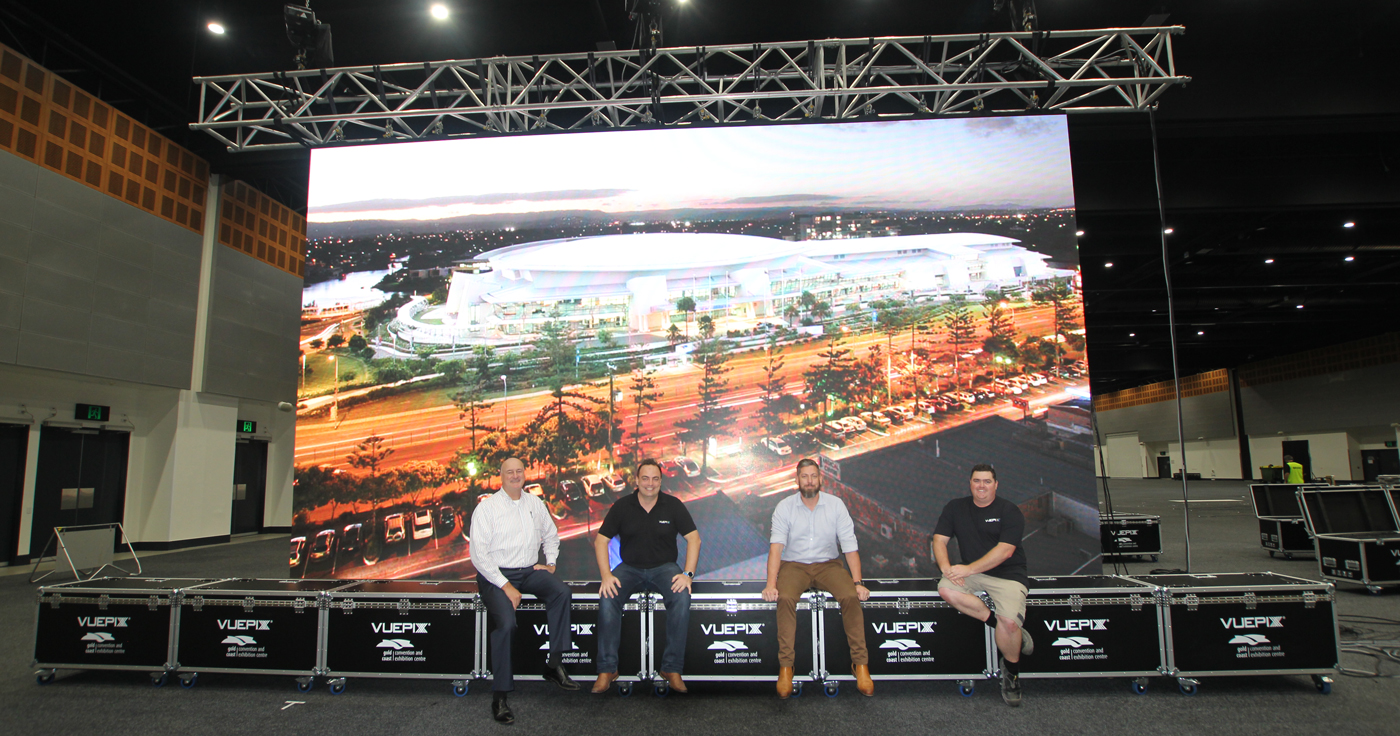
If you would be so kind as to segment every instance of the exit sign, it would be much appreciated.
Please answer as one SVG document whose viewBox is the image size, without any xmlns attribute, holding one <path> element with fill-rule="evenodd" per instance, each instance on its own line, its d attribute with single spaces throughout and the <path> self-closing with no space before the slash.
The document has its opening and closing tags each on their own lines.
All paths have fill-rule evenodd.
<svg viewBox="0 0 1400 736">
<path fill-rule="evenodd" d="M 246 433 L 250 434 L 256 432 L 256 422 L 248 420 L 238 420 L 237 425 L 237 433 Z"/>
<path fill-rule="evenodd" d="M 89 421 L 99 421 L 104 422 L 109 420 L 110 414 L 110 407 L 106 406 L 83 404 L 76 404 L 75 415 L 75 419 Z"/>
</svg>

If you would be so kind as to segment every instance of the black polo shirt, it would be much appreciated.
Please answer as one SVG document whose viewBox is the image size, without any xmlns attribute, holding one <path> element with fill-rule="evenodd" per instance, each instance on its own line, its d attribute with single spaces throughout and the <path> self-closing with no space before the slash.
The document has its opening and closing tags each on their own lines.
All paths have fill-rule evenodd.
<svg viewBox="0 0 1400 736">
<path fill-rule="evenodd" d="M 971 564 L 984 556 L 999 543 L 1007 543 L 1015 547 L 1011 556 L 995 568 L 985 571 L 987 575 L 1018 582 L 1029 587 L 1026 556 L 1022 544 L 1025 526 L 1024 516 L 1018 506 L 998 496 L 986 507 L 977 507 L 971 495 L 948 501 L 935 528 L 935 534 L 956 539 L 963 564 Z"/>
<path fill-rule="evenodd" d="M 598 532 L 602 536 L 619 539 L 621 561 L 635 568 L 648 569 L 677 561 L 676 537 L 688 534 L 697 529 L 682 500 L 664 492 L 659 493 L 656 503 L 649 513 L 642 508 L 639 494 L 635 491 L 612 505 Z"/>
</svg>

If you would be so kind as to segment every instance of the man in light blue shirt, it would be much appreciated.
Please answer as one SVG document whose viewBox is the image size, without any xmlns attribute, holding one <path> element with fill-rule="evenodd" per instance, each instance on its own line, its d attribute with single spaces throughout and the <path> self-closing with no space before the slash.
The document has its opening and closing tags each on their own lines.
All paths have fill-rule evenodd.
<svg viewBox="0 0 1400 736">
<path fill-rule="evenodd" d="M 822 493 L 820 469 L 814 460 L 805 457 L 797 466 L 798 492 L 778 503 L 773 515 L 764 599 L 777 602 L 777 628 L 780 672 L 777 687 L 780 698 L 786 699 L 791 695 L 795 660 L 796 605 L 803 593 L 814 584 L 833 595 L 840 605 L 858 689 L 865 696 L 873 695 L 873 682 L 870 677 L 861 602 L 869 598 L 869 590 L 861 584 L 861 566 L 852 519 L 843 501 L 838 497 Z M 841 565 L 840 557 L 844 553 L 849 571 Z"/>
</svg>

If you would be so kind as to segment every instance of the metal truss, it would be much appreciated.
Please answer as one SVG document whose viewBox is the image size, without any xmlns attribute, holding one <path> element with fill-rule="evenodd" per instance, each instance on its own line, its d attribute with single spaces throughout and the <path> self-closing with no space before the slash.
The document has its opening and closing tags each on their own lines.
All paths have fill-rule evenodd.
<svg viewBox="0 0 1400 736">
<path fill-rule="evenodd" d="M 1093 113 L 1149 110 L 1168 89 L 1191 80 L 1176 73 L 1171 41 L 1184 27 L 1162 27 L 835 40 L 480 59 L 195 78 L 200 90 L 200 118 L 190 128 L 205 131 L 235 151 L 394 141 L 425 140 L 544 131 L 810 121 L 844 121 L 1021 113 Z"/>
</svg>

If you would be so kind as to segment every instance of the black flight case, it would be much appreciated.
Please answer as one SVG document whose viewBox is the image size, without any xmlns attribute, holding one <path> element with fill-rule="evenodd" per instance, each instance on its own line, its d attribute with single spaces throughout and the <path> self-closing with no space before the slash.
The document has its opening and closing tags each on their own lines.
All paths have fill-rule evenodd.
<svg viewBox="0 0 1400 736">
<path fill-rule="evenodd" d="M 994 640 L 987 625 L 959 612 L 939 597 L 934 580 L 926 579 L 864 580 L 871 594 L 862 607 L 871 675 L 873 680 L 955 680 L 961 694 L 969 697 L 973 694 L 976 680 L 992 677 L 995 668 Z M 819 593 L 817 600 L 821 614 L 818 618 L 820 671 L 828 696 L 836 695 L 837 680 L 853 681 L 850 652 L 844 631 L 839 603 L 828 594 Z"/>
<path fill-rule="evenodd" d="M 1250 573 L 1135 575 L 1128 578 L 1161 589 L 1159 595 L 1167 660 L 1165 674 L 1176 678 L 1182 694 L 1194 695 L 1202 676 L 1248 675 L 1311 675 L 1318 691 L 1329 694 L 1340 658 L 1334 587 L 1329 583 L 1266 572 Z"/>
<path fill-rule="evenodd" d="M 148 671 L 153 685 L 165 685 L 169 673 L 175 669 L 174 640 L 176 608 L 174 603 L 181 589 L 212 582 L 212 579 L 119 577 L 95 579 L 41 587 L 38 592 L 34 653 L 37 681 L 43 685 L 53 681 L 57 669 L 96 669 Z"/>
<path fill-rule="evenodd" d="M 1020 660 L 1021 677 L 1026 678 L 1132 677 L 1131 688 L 1138 694 L 1145 693 L 1150 677 L 1160 676 L 1167 671 L 1166 644 L 1161 634 L 1162 613 L 1158 605 L 1158 587 L 1120 576 L 1085 575 L 1054 577 L 1033 577 L 1029 591 L 1024 629 L 1032 635 L 1035 651 Z"/>
<path fill-rule="evenodd" d="M 1296 553 L 1314 553 L 1314 544 L 1307 527 L 1297 495 L 1297 491 L 1304 488 L 1329 488 L 1324 485 L 1306 485 L 1278 483 L 1250 484 L 1251 499 L 1259 525 L 1260 544 L 1272 557 L 1279 553 L 1291 560 Z"/>
<path fill-rule="evenodd" d="M 1162 553 L 1160 515 L 1117 513 L 1100 514 L 1100 528 L 1101 550 L 1104 558 L 1129 557 L 1148 557 L 1155 562 Z"/>
<path fill-rule="evenodd" d="M 326 592 L 324 623 L 319 644 L 322 664 L 319 674 L 327 678 L 331 694 L 344 692 L 347 677 L 404 678 L 450 680 L 455 696 L 465 696 L 470 679 L 481 673 L 482 628 L 478 621 L 478 595 L 476 582 L 444 581 L 365 580 Z"/>
<path fill-rule="evenodd" d="M 1302 489 L 1298 493 L 1310 531 L 1314 537 L 1320 574 L 1324 579 L 1362 584 L 1372 593 L 1379 593 L 1383 586 L 1400 584 L 1400 522 L 1396 513 L 1397 491 L 1376 488 L 1328 489 Z"/>
<path fill-rule="evenodd" d="M 764 601 L 761 594 L 767 583 L 759 581 L 696 581 L 692 584 L 691 603 L 685 653 L 685 680 L 690 681 L 756 682 L 776 683 L 779 669 L 776 624 L 777 603 Z M 817 656 L 819 641 L 814 619 L 813 595 L 809 590 L 798 603 L 796 612 L 794 696 L 800 696 L 803 681 L 821 682 Z M 652 666 L 658 666 L 666 645 L 666 609 L 659 596 L 653 595 L 651 648 Z M 664 695 L 668 689 L 664 680 L 658 680 L 655 686 L 657 695 Z"/>
<path fill-rule="evenodd" d="M 321 593 L 353 585 L 351 581 L 319 579 L 278 580 L 262 579 L 235 579 L 190 586 L 179 591 L 175 627 L 175 669 L 186 686 L 193 685 L 201 672 L 283 675 L 295 677 L 300 691 L 309 692 L 322 663 L 318 637 L 325 612 Z"/>
<path fill-rule="evenodd" d="M 572 592 L 571 612 L 572 649 L 563 655 L 563 663 L 574 678 L 582 680 L 597 674 L 598 636 L 597 630 L 600 582 L 595 581 L 566 581 Z M 550 635 L 546 608 L 543 602 L 528 594 L 523 596 L 516 613 L 517 628 L 512 648 L 512 670 L 515 678 L 542 680 L 546 667 Z M 650 617 L 646 607 L 646 594 L 636 594 L 625 604 L 618 657 L 618 693 L 630 696 L 633 683 L 651 679 L 646 641 L 649 634 Z M 491 625 L 485 608 L 481 612 L 481 677 L 491 677 L 488 637 Z"/>
</svg>

